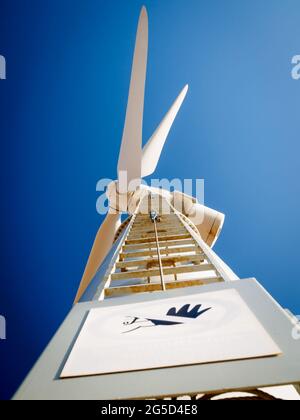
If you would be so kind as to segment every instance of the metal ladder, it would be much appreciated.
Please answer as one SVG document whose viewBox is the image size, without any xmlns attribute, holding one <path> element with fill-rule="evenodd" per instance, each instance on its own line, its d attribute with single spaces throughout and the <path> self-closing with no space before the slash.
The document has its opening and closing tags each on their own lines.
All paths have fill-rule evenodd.
<svg viewBox="0 0 300 420">
<path fill-rule="evenodd" d="M 137 213 L 133 216 L 128 233 L 124 239 L 115 258 L 114 264 L 110 266 L 105 278 L 105 285 L 102 295 L 103 299 L 135 293 L 153 292 L 177 288 L 196 286 L 225 281 L 215 265 L 211 262 L 209 257 L 192 234 L 187 223 L 172 207 L 165 199 L 159 196 L 145 198 L 141 204 Z M 145 205 L 159 216 L 159 220 L 153 222 L 148 212 L 142 212 Z"/>
</svg>

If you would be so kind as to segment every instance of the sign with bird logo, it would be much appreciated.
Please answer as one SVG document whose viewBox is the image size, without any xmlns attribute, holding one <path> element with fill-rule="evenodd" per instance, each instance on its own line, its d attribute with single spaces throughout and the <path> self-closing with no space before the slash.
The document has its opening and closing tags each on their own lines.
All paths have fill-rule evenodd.
<svg viewBox="0 0 300 420">
<path fill-rule="evenodd" d="M 260 323 L 241 296 L 237 290 L 230 289 L 151 301 L 103 308 L 95 308 L 90 311 L 85 322 L 62 371 L 61 377 L 71 377 L 160 368 L 165 367 L 199 364 L 273 356 L 279 355 L 281 351 L 277 345 Z"/>
</svg>

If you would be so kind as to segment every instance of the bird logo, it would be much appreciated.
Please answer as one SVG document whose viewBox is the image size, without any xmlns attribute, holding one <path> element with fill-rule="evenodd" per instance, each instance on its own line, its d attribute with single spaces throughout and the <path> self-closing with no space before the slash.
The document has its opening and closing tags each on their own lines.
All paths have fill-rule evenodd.
<svg viewBox="0 0 300 420">
<path fill-rule="evenodd" d="M 130 333 L 139 329 L 144 328 L 148 328 L 152 327 L 182 325 L 188 320 L 194 319 L 195 320 L 208 311 L 212 309 L 212 308 L 201 309 L 203 305 L 199 304 L 190 309 L 190 304 L 184 304 L 178 311 L 175 306 L 168 310 L 164 319 L 148 318 L 144 318 L 136 316 L 126 316 L 123 326 L 131 328 L 126 331 L 122 333 Z"/>
</svg>

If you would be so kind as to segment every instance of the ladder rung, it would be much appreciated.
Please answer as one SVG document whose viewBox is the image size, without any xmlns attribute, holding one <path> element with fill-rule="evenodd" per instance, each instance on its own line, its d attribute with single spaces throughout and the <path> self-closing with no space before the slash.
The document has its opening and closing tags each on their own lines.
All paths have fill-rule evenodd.
<svg viewBox="0 0 300 420">
<path fill-rule="evenodd" d="M 202 252 L 199 246 L 195 245 L 193 246 L 182 247 L 170 248 L 160 249 L 160 253 L 163 255 L 169 255 L 178 253 L 195 252 L 196 252 L 200 254 Z M 153 249 L 154 250 L 149 250 L 137 252 L 133 252 L 125 253 L 124 252 L 120 253 L 120 260 L 123 260 L 127 258 L 133 258 L 157 256 L 157 250 Z"/>
<path fill-rule="evenodd" d="M 179 230 L 186 230 L 183 225 L 174 226 L 174 224 L 172 225 L 168 225 L 166 226 L 162 224 L 158 224 L 157 226 L 157 230 L 160 231 Z M 151 233 L 154 232 L 154 226 L 153 224 L 143 228 L 144 229 L 134 227 L 131 229 L 131 233 L 140 234 L 148 233 L 151 232 Z"/>
<path fill-rule="evenodd" d="M 172 246 L 183 245 L 188 245 L 195 244 L 195 243 L 194 239 L 190 238 L 185 240 L 164 241 L 159 241 L 160 248 L 163 247 L 168 246 L 168 247 Z M 125 251 L 126 250 L 135 250 L 148 248 L 156 248 L 156 243 L 154 242 L 153 244 L 149 243 L 150 244 L 131 244 L 125 245 L 121 248 Z"/>
<path fill-rule="evenodd" d="M 170 212 L 170 214 L 161 214 L 159 215 L 161 220 L 167 219 L 166 220 L 176 219 L 178 220 L 177 214 L 176 216 L 173 212 Z M 136 222 L 150 221 L 150 217 L 148 213 L 146 214 L 138 214 L 135 220 L 136 220 Z"/>
<path fill-rule="evenodd" d="M 162 264 L 165 266 L 169 266 L 174 265 L 177 263 L 188 262 L 201 263 L 206 256 L 203 254 L 193 254 L 195 255 L 175 256 L 166 256 L 161 258 Z M 116 265 L 117 268 L 138 267 L 145 267 L 149 268 L 160 265 L 157 258 L 149 258 L 147 259 L 142 259 L 138 260 L 126 261 L 117 262 Z"/>
<path fill-rule="evenodd" d="M 158 222 L 158 226 L 168 227 L 179 226 L 183 226 L 183 223 L 178 219 L 175 221 L 170 223 L 169 221 L 162 221 Z M 153 223 L 150 219 L 149 222 L 145 223 L 137 223 L 135 222 L 132 228 L 133 229 L 142 229 L 140 230 L 146 229 L 152 226 L 153 228 Z"/>
<path fill-rule="evenodd" d="M 182 235 L 187 234 L 187 231 L 184 229 L 170 229 L 162 230 L 162 229 L 157 231 L 159 239 L 160 237 L 168 235 L 168 236 L 173 235 Z M 147 239 L 151 235 L 152 238 L 154 234 L 155 234 L 153 229 L 153 231 L 147 231 L 143 233 L 139 233 L 137 234 L 134 232 L 130 232 L 129 237 L 128 235 L 128 240 L 143 239 Z"/>
<path fill-rule="evenodd" d="M 174 224 L 178 224 L 182 225 L 182 224 L 181 220 L 177 217 L 172 218 L 171 220 L 169 219 L 163 219 L 161 216 L 159 224 L 161 225 L 165 225 L 174 226 Z M 147 221 L 140 221 L 142 222 L 136 221 L 134 223 L 134 227 L 139 228 L 144 228 L 153 225 L 153 222 L 152 222 L 149 217 Z"/>
<path fill-rule="evenodd" d="M 169 241 L 173 240 L 186 239 L 191 238 L 191 235 L 187 233 L 188 234 L 179 235 L 161 236 L 160 239 L 162 241 Z M 133 244 L 148 243 L 155 242 L 155 237 L 148 237 L 150 238 L 132 239 L 133 240 L 128 239 L 126 240 L 126 244 Z"/>
<path fill-rule="evenodd" d="M 109 288 L 105 289 L 105 296 L 107 297 L 116 296 L 120 296 L 125 294 L 136 293 L 148 292 L 161 291 L 161 283 L 150 283 L 146 284 L 129 286 L 125 286 Z M 204 279 L 180 280 L 171 282 L 165 282 L 166 289 L 173 289 L 186 287 L 199 286 L 223 281 L 222 277 L 213 277 Z"/>
<path fill-rule="evenodd" d="M 160 276 L 160 272 L 159 269 L 149 269 L 147 270 L 142 270 L 126 272 L 120 272 L 111 274 L 111 280 L 120 280 L 140 278 L 147 278 L 151 277 Z M 214 266 L 211 264 L 203 264 L 199 265 L 184 265 L 176 267 L 166 268 L 163 271 L 164 275 L 168 275 L 186 273 L 199 272 L 215 270 Z"/>
</svg>

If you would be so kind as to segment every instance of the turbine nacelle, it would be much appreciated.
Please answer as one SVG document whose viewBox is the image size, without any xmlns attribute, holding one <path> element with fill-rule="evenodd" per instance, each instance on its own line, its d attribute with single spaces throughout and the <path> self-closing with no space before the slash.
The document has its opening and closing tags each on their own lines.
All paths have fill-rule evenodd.
<svg viewBox="0 0 300 420">
<path fill-rule="evenodd" d="M 149 214 L 152 208 L 151 203 L 151 196 L 160 196 L 173 206 L 175 210 L 188 218 L 194 224 L 203 240 L 210 246 L 214 245 L 220 233 L 224 223 L 225 215 L 222 213 L 201 204 L 193 197 L 178 191 L 171 192 L 164 189 L 150 187 L 142 184 L 134 191 L 130 191 L 126 193 L 120 193 L 118 189 L 119 186 L 118 181 L 113 181 L 108 185 L 106 193 L 109 200 L 110 213 L 123 213 L 134 214 L 139 206 L 139 212 L 145 214 Z M 165 207 L 163 205 L 164 200 L 162 200 L 161 211 L 161 215 L 170 213 L 169 206 Z M 149 195 L 149 200 L 142 199 Z"/>
<path fill-rule="evenodd" d="M 164 189 L 152 187 L 146 186 L 148 185 L 140 184 L 138 187 L 132 188 L 125 192 L 120 192 L 120 188 L 119 181 L 113 181 L 107 186 L 106 195 L 109 201 L 109 211 L 112 213 L 127 213 L 131 215 L 135 213 L 140 203 L 144 197 L 149 196 L 158 195 L 165 198 L 171 203 L 173 200 L 173 193 L 170 192 Z M 145 206 L 139 208 L 140 212 L 148 215 L 151 210 L 151 199 L 143 205 Z M 139 180 L 133 182 L 133 186 L 139 184 Z"/>
</svg>

